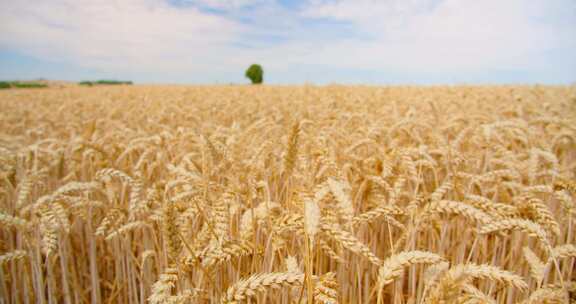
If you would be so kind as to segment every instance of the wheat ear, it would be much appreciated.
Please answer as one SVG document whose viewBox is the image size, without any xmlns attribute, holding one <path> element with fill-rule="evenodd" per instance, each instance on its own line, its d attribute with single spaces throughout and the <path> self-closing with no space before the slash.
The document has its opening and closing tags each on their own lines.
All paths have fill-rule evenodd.
<svg viewBox="0 0 576 304">
<path fill-rule="evenodd" d="M 414 264 L 435 264 L 444 261 L 444 258 L 434 253 L 423 251 L 409 251 L 396 254 L 387 258 L 379 269 L 378 280 L 378 286 L 380 290 L 386 285 L 390 283 L 403 274 L 404 268 Z"/>
<path fill-rule="evenodd" d="M 284 157 L 283 168 L 283 173 L 286 179 L 290 177 L 294 168 L 296 164 L 297 157 L 298 151 L 298 145 L 299 137 L 301 130 L 301 126 L 299 122 L 293 124 L 288 140 L 287 145 L 287 149 L 286 153 Z"/>
<path fill-rule="evenodd" d="M 466 293 L 467 294 L 460 298 L 463 300 L 462 302 L 458 301 L 458 303 L 475 303 L 492 304 L 496 304 L 496 301 L 477 288 L 470 284 L 465 284 L 461 287 Z M 471 302 L 474 301 L 475 299 L 475 302 Z"/>
<path fill-rule="evenodd" d="M 338 304 L 338 294 L 337 290 L 338 288 L 338 284 L 335 277 L 335 273 L 330 272 L 323 275 L 319 278 L 318 282 L 315 287 L 314 292 L 314 299 L 316 303 L 325 304 Z"/>
<path fill-rule="evenodd" d="M 174 298 L 173 294 L 176 287 L 176 283 L 178 282 L 178 273 L 177 269 L 173 268 L 167 268 L 160 276 L 159 280 L 155 282 L 152 286 L 151 294 L 148 299 L 151 304 L 159 304 L 174 303 Z"/>
<path fill-rule="evenodd" d="M 28 255 L 26 251 L 20 250 L 14 250 L 16 251 L 9 252 L 2 255 L 0 255 L 0 267 L 4 266 L 4 265 L 13 261 L 17 261 L 22 259 L 26 257 Z"/>
<path fill-rule="evenodd" d="M 532 292 L 528 298 L 519 304 L 561 304 L 574 303 L 570 298 L 570 291 L 564 288 L 556 286 L 549 286 L 540 288 Z"/>
<path fill-rule="evenodd" d="M 379 266 L 383 263 L 379 258 L 372 253 L 369 248 L 349 232 L 342 230 L 338 225 L 334 224 L 323 224 L 322 227 L 322 231 L 327 235 L 342 244 L 343 247 L 349 250 L 366 258 L 375 265 Z"/>
<path fill-rule="evenodd" d="M 536 237 L 542 244 L 549 253 L 551 249 L 548 239 L 546 231 L 539 225 L 533 222 L 528 220 L 518 219 L 503 219 L 505 220 L 495 221 L 484 226 L 480 228 L 479 232 L 482 234 L 488 234 L 500 231 L 512 230 L 516 230 L 521 231 L 526 233 L 530 236 Z"/>
<path fill-rule="evenodd" d="M 521 277 L 508 271 L 503 270 L 498 267 L 487 265 L 481 265 L 470 263 L 466 264 L 461 264 L 454 266 L 448 270 L 447 277 L 452 278 L 452 279 L 466 277 L 473 278 L 486 279 L 510 285 L 521 290 L 527 290 L 528 286 Z"/>
<path fill-rule="evenodd" d="M 528 287 L 521 277 L 510 272 L 506 271 L 494 266 L 486 265 L 479 265 L 470 263 L 468 264 L 461 264 L 454 266 L 445 272 L 443 276 L 439 280 L 426 299 L 425 303 L 433 304 L 438 303 L 451 303 L 456 302 L 460 295 L 461 289 L 472 279 L 476 278 L 483 279 L 487 279 L 511 285 L 525 291 Z"/>
<path fill-rule="evenodd" d="M 358 225 L 364 223 L 368 223 L 382 216 L 389 215 L 403 215 L 406 213 L 402 209 L 396 206 L 392 205 L 388 205 L 386 206 L 380 206 L 354 217 L 352 220 L 353 225 Z"/>
<path fill-rule="evenodd" d="M 305 266 L 307 291 L 308 304 L 313 304 L 314 300 L 313 295 L 314 287 L 314 283 L 312 279 L 313 273 L 313 266 L 314 239 L 319 230 L 320 220 L 320 210 L 316 201 L 314 201 L 310 198 L 305 198 L 304 229 L 306 237 L 305 246 Z"/>
<path fill-rule="evenodd" d="M 0 223 L 4 226 L 13 227 L 22 229 L 26 229 L 29 225 L 28 221 L 25 220 L 19 217 L 13 216 L 6 214 L 5 213 L 0 211 Z"/>
<path fill-rule="evenodd" d="M 545 272 L 546 266 L 544 262 L 528 247 L 523 247 L 523 253 L 524 257 L 529 266 L 530 274 L 534 280 L 535 279 L 539 285 L 542 280 Z"/>
<path fill-rule="evenodd" d="M 173 265 L 177 260 L 182 248 L 182 244 L 181 240 L 179 236 L 179 228 L 177 222 L 177 210 L 172 202 L 165 202 L 163 213 L 163 235 L 165 239 L 166 249 L 169 264 Z"/>
<path fill-rule="evenodd" d="M 227 303 L 229 304 L 244 300 L 255 295 L 258 292 L 262 292 L 269 288 L 279 288 L 283 286 L 287 286 L 302 285 L 304 278 L 304 274 L 299 272 L 284 272 L 282 273 L 266 273 L 254 275 L 240 281 L 229 287 L 221 301 L 223 303 Z"/>
</svg>

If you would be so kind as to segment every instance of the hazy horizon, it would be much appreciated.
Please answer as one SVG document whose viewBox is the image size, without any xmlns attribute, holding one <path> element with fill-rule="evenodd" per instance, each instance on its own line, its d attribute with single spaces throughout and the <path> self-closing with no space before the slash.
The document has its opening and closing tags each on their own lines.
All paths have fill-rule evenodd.
<svg viewBox="0 0 576 304">
<path fill-rule="evenodd" d="M 75 81 L 102 79 L 131 80 L 139 84 L 248 84 L 243 72 L 252 62 L 263 65 L 265 83 L 274 84 L 427 84 L 574 84 L 576 78 L 576 2 L 568 0 L 544 1 L 538 0 L 480 1 L 432 0 L 391 1 L 259 0 L 133 0 L 114 2 L 90 0 L 84 1 L 56 0 L 41 2 L 7 0 L 0 12 L 0 80 L 39 79 Z"/>
</svg>

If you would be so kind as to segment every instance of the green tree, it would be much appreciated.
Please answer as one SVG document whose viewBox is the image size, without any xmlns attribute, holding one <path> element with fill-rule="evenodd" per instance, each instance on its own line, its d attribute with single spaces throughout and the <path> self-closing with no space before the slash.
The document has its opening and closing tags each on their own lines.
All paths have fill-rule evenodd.
<svg viewBox="0 0 576 304">
<path fill-rule="evenodd" d="M 249 78 L 251 80 L 252 84 L 261 84 L 263 81 L 263 70 L 261 66 L 257 64 L 253 64 L 246 70 L 245 75 L 245 77 Z"/>
</svg>

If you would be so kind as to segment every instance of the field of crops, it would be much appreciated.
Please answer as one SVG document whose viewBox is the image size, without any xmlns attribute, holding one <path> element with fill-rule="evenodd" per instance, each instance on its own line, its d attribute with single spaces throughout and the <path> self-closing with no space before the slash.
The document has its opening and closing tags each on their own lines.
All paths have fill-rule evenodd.
<svg viewBox="0 0 576 304">
<path fill-rule="evenodd" d="M 0 303 L 392 303 L 396 304 L 485 303 L 568 303 L 576 301 L 576 87 L 526 86 L 471 87 L 219 86 L 133 86 L 0 91 Z"/>
</svg>

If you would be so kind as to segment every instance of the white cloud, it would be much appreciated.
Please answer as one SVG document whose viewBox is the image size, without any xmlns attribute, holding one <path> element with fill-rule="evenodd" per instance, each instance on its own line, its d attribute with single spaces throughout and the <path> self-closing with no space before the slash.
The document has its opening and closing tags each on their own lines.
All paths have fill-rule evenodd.
<svg viewBox="0 0 576 304">
<path fill-rule="evenodd" d="M 205 14 L 194 8 L 175 8 L 161 1 L 145 0 L 125 0 L 112 2 L 95 0 L 83 1 L 66 0 L 50 1 L 18 1 L 3 2 L 3 8 L 0 12 L 0 45 L 19 50 L 43 58 L 68 61 L 101 69 L 120 69 L 125 68 L 170 70 L 182 67 L 201 66 L 214 59 L 213 55 L 233 41 L 243 29 L 241 25 L 219 16 Z"/>
<path fill-rule="evenodd" d="M 304 10 L 303 14 L 311 17 L 325 17 L 354 22 L 355 24 L 363 26 L 368 30 L 376 30 L 380 31 L 383 24 L 386 28 L 397 26 L 401 22 L 408 18 L 412 18 L 416 17 L 432 7 L 438 1 L 430 0 L 389 0 L 385 1 L 371 0 L 351 0 L 329 1 L 322 1 L 312 0 L 309 7 Z"/>
<path fill-rule="evenodd" d="M 220 9 L 235 9 L 251 5 L 257 4 L 261 4 L 266 2 L 269 0 L 190 0 L 186 2 L 188 2 L 202 5 L 203 6 Z"/>
<path fill-rule="evenodd" d="M 353 69 L 431 74 L 437 72 L 464 74 L 508 69 L 534 71 L 544 69 L 555 60 L 546 54 L 551 51 L 576 52 L 576 2 L 569 0 L 482 0 L 386 0 L 309 0 L 300 11 L 284 8 L 273 0 L 189 0 L 185 6 L 174 6 L 163 0 L 124 0 L 115 2 L 92 0 L 54 0 L 50 1 L 6 0 L 0 13 L 0 46 L 29 54 L 42 59 L 66 62 L 105 71 L 133 71 L 156 75 L 147 78 L 162 79 L 162 75 L 206 75 L 207 79 L 242 80 L 241 69 L 253 62 L 261 62 L 272 79 L 281 80 L 280 72 L 299 73 L 302 66 L 325 66 L 331 69 Z M 200 10 L 197 6 L 226 10 L 224 14 L 217 15 Z M 571 57 L 565 66 L 576 66 L 576 59 Z"/>
<path fill-rule="evenodd" d="M 388 67 L 411 70 L 444 69 L 453 71 L 502 68 L 514 68 L 547 64 L 540 55 L 551 49 L 561 46 L 575 48 L 574 29 L 560 27 L 540 22 L 539 18 L 546 16 L 548 3 L 544 1 L 522 0 L 501 1 L 497 0 L 470 1 L 448 0 L 432 2 L 428 0 L 400 1 L 343 0 L 334 2 L 315 2 L 303 15 L 329 18 L 352 22 L 365 34 L 372 38 L 365 42 L 351 41 L 343 41 L 320 52 L 318 56 L 312 55 L 316 60 L 329 61 L 344 57 L 347 52 L 354 60 L 344 62 L 365 67 Z M 576 26 L 576 18 L 572 22 Z"/>
</svg>

